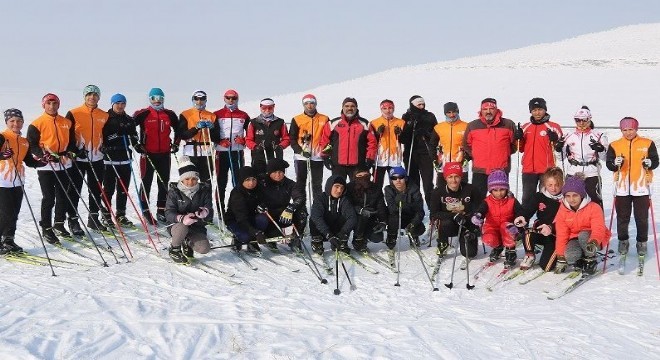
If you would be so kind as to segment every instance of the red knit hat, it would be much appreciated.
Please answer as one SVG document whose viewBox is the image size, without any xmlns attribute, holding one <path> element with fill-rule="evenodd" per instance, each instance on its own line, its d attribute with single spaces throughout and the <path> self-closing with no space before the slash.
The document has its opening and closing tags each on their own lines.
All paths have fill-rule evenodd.
<svg viewBox="0 0 660 360">
<path fill-rule="evenodd" d="M 451 175 L 457 175 L 462 177 L 463 173 L 463 170 L 460 162 L 449 162 L 444 165 L 443 171 L 443 175 L 445 179 L 449 177 Z"/>
</svg>

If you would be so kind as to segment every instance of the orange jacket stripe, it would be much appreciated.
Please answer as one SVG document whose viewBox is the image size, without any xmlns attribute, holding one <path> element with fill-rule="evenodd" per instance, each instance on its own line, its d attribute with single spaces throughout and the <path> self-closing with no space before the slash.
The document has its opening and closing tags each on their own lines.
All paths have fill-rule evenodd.
<svg viewBox="0 0 660 360">
<path fill-rule="evenodd" d="M 69 111 L 65 116 L 74 122 L 75 128 L 76 144 L 77 148 L 85 148 L 89 153 L 87 159 L 78 159 L 78 161 L 88 162 L 89 161 L 98 161 L 103 159 L 103 154 L 99 151 L 103 140 L 102 131 L 103 127 L 108 119 L 108 113 L 98 108 L 91 109 L 84 104 Z"/>
</svg>

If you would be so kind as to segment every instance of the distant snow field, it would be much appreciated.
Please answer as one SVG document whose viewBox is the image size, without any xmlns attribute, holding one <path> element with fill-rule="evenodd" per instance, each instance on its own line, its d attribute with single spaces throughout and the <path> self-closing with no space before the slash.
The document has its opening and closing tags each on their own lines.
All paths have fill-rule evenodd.
<svg viewBox="0 0 660 360">
<path fill-rule="evenodd" d="M 400 287 L 395 287 L 396 274 L 374 261 L 362 260 L 379 274 L 373 274 L 347 260 L 345 264 L 356 289 L 352 291 L 341 267 L 339 277 L 340 296 L 334 295 L 335 277 L 320 271 L 329 284 L 322 284 L 311 269 L 299 260 L 279 255 L 271 257 L 276 263 L 247 257 L 259 269 L 251 270 L 224 247 L 197 259 L 216 268 L 207 271 L 173 264 L 167 257 L 168 238 L 160 237 L 159 254 L 146 244 L 144 232 L 128 231 L 132 261 L 101 252 L 110 266 L 101 267 L 97 252 L 74 244 L 66 244 L 91 260 L 48 246 L 52 258 L 75 263 L 56 262 L 55 278 L 47 267 L 0 261 L 0 359 L 346 359 L 568 359 L 660 359 L 660 284 L 652 230 L 644 277 L 635 276 L 636 259 L 630 255 L 627 273 L 620 276 L 615 269 L 616 258 L 608 260 L 608 271 L 558 300 L 547 300 L 546 290 L 552 291 L 560 275 L 548 274 L 523 286 L 515 281 L 491 292 L 478 280 L 470 292 L 465 287 L 467 276 L 457 265 L 451 290 L 443 285 L 450 281 L 452 258 L 445 260 L 436 278 L 437 293 L 433 291 L 416 254 L 402 241 Z M 442 120 L 442 103 L 457 101 L 464 121 L 473 120 L 483 97 L 495 97 L 505 116 L 523 124 L 529 119 L 527 104 L 532 97 L 545 97 L 553 121 L 571 126 L 573 113 L 584 103 L 591 108 L 596 126 L 616 126 L 623 116 L 635 116 L 643 126 L 658 126 L 656 109 L 660 90 L 660 23 L 625 27 L 550 44 L 542 44 L 501 53 L 395 69 L 353 80 L 275 97 L 276 115 L 288 119 L 301 112 L 300 96 L 311 91 L 319 100 L 319 111 L 337 117 L 343 97 L 356 96 L 362 116 L 370 120 L 379 116 L 378 103 L 386 97 L 396 101 L 398 117 L 406 110 L 409 96 L 420 93 L 426 100 L 427 108 Z M 30 90 L 0 87 L 1 108 L 18 107 L 24 111 L 27 124 L 40 113 L 40 96 L 51 91 L 60 94 L 63 112 L 81 102 L 80 91 Z M 19 221 L 16 242 L 32 253 L 44 254 L 25 201 Z M 190 89 L 165 89 L 167 105 L 178 113 L 189 107 Z M 41 196 L 35 170 L 29 169 L 26 190 L 37 217 Z M 612 173 L 602 169 L 604 206 L 607 224 L 612 210 Z M 128 93 L 130 112 L 146 105 L 146 91 Z M 221 89 L 209 89 L 209 109 L 219 109 Z M 257 98 L 240 104 L 251 116 L 257 115 Z M 484 264 L 488 256 L 481 254 L 469 265 L 472 273 Z M 640 130 L 641 135 L 660 141 L 660 130 Z M 427 260 L 435 261 L 434 244 L 422 251 Z M 657 181 L 652 187 L 655 211 L 660 190 Z M 619 130 L 607 130 L 610 141 L 620 138 Z M 385 244 L 369 244 L 370 249 L 385 251 Z M 114 238 L 108 238 L 117 255 L 121 254 Z M 105 109 L 111 93 L 105 90 L 102 100 Z M 129 203 L 128 216 L 139 223 Z M 223 245 L 218 236 L 213 233 L 214 245 Z M 516 178 L 509 180 L 515 192 Z M 510 174 L 520 174 L 516 165 Z M 610 247 L 616 249 L 616 234 Z M 218 275 L 218 270 L 235 276 Z M 632 221 L 631 239 L 636 233 Z M 176 165 L 171 178 L 177 179 Z M 286 175 L 295 177 L 291 167 Z M 105 245 L 99 235 L 94 240 Z"/>
</svg>

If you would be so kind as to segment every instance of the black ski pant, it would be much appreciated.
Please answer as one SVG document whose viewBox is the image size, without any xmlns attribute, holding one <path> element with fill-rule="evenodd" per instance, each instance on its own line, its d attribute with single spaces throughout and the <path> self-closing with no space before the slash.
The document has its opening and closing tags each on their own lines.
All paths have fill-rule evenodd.
<svg viewBox="0 0 660 360">
<path fill-rule="evenodd" d="M 476 233 L 476 229 L 467 223 L 462 229 L 459 239 L 459 247 L 461 255 L 465 257 L 473 258 L 477 255 L 478 249 L 478 243 Z M 436 221 L 437 237 L 438 244 L 442 242 L 448 243 L 449 237 L 459 236 L 460 227 L 456 222 L 451 219 L 440 219 Z M 465 252 L 467 247 L 467 253 Z"/>
<path fill-rule="evenodd" d="M 354 172 L 357 167 L 357 165 L 341 165 L 333 164 L 332 171 L 332 175 L 335 176 L 341 176 L 345 178 L 349 177 L 348 178 L 350 182 L 353 178 Z"/>
<path fill-rule="evenodd" d="M 374 227 L 379 220 L 377 216 L 371 216 L 369 217 L 358 215 L 358 220 L 354 229 L 353 239 L 362 239 L 377 243 L 383 241 L 383 233 L 374 233 L 373 231 Z"/>
<path fill-rule="evenodd" d="M 389 171 L 392 167 L 389 166 L 385 167 L 378 166 L 374 172 L 374 176 L 373 180 L 376 185 L 377 188 L 382 190 L 384 183 L 385 176 L 387 176 L 389 181 Z"/>
<path fill-rule="evenodd" d="M 74 207 L 73 211 L 77 212 L 80 198 L 77 194 L 81 194 L 82 186 L 84 181 L 83 179 L 86 175 L 88 188 L 87 188 L 89 196 L 87 204 L 90 211 L 90 216 L 94 213 L 98 214 L 99 210 L 99 206 L 102 202 L 100 188 L 101 181 L 103 180 L 105 166 L 102 160 L 91 162 L 75 161 L 69 171 L 71 178 L 75 187 L 76 191 L 71 192 L 71 199 Z"/>
<path fill-rule="evenodd" d="M 417 153 L 413 151 L 413 155 L 410 160 L 410 164 L 406 164 L 406 168 L 409 180 L 409 182 L 417 184 L 424 192 L 424 197 L 427 207 L 429 207 L 430 196 L 433 189 L 433 178 L 435 171 L 433 164 L 433 159 L 428 154 L 422 153 Z M 420 184 L 420 177 L 421 179 L 421 187 Z"/>
<path fill-rule="evenodd" d="M 189 156 L 190 161 L 195 165 L 199 174 L 201 182 L 210 182 L 210 174 L 209 169 L 213 170 L 214 166 L 213 162 L 213 158 L 210 156 Z"/>
<path fill-rule="evenodd" d="M 308 160 L 295 160 L 294 164 L 296 175 L 296 183 L 305 195 L 306 200 L 313 204 L 313 201 L 322 191 L 323 174 L 324 166 L 322 161 L 309 161 L 309 171 L 307 167 Z M 311 180 L 312 194 L 307 194 L 308 187 L 307 182 L 308 172 L 311 171 Z"/>
<path fill-rule="evenodd" d="M 541 178 L 541 174 L 529 173 L 522 173 L 522 186 L 523 190 L 521 203 L 526 204 L 533 199 L 534 194 L 538 191 L 539 185 Z"/>
<path fill-rule="evenodd" d="M 487 194 L 487 181 L 488 175 L 483 173 L 472 173 L 472 185 L 477 191 L 480 197 L 477 199 L 473 199 L 474 201 L 473 209 L 477 209 L 485 199 Z"/>
<path fill-rule="evenodd" d="M 23 195 L 23 191 L 22 186 L 8 188 L 0 187 L 0 203 L 2 204 L 0 207 L 0 235 L 4 237 L 13 237 L 15 234 L 16 226 L 22 203 Z"/>
<path fill-rule="evenodd" d="M 636 242 L 646 242 L 648 239 L 648 230 L 649 196 L 616 196 L 615 201 L 615 206 L 617 218 L 617 232 L 618 240 L 629 240 L 629 234 L 628 230 L 631 214 L 634 208 L 634 217 L 636 228 Z"/>
<path fill-rule="evenodd" d="M 142 180 L 144 187 L 140 189 L 140 198 L 141 208 L 144 210 L 149 209 L 147 202 L 154 176 L 156 173 L 158 191 L 156 204 L 157 210 L 163 212 L 165 208 L 169 178 L 171 166 L 171 162 L 170 153 L 148 153 L 142 155 L 140 159 L 140 168 Z"/>
<path fill-rule="evenodd" d="M 45 228 L 52 228 L 53 207 L 54 209 L 54 222 L 65 222 L 67 211 L 70 218 L 78 216 L 73 206 L 69 203 L 70 193 L 74 192 L 70 187 L 69 176 L 64 172 L 69 170 L 60 170 L 56 171 L 46 170 L 37 171 L 42 194 L 41 211 L 41 218 L 40 225 Z"/>
<path fill-rule="evenodd" d="M 106 164 L 105 174 L 103 181 L 103 186 L 108 202 L 107 206 L 112 206 L 112 198 L 116 190 L 117 193 L 115 203 L 115 209 L 117 214 L 121 215 L 125 215 L 128 194 L 124 191 L 124 186 L 128 192 L 130 188 L 131 170 L 131 164 L 124 164 L 116 165 Z"/>
<path fill-rule="evenodd" d="M 236 181 L 238 181 L 238 170 L 244 166 L 244 160 L 243 151 L 216 151 L 217 185 L 219 196 L 219 202 L 224 213 L 225 203 L 225 194 L 229 179 L 229 175 L 231 175 L 232 188 L 237 186 Z"/>
<path fill-rule="evenodd" d="M 336 232 L 344 226 L 345 220 L 340 218 L 332 223 L 327 224 L 333 232 L 328 235 L 333 236 L 338 236 L 342 235 L 347 236 L 351 234 L 339 234 Z M 323 241 L 327 241 L 326 234 L 321 233 L 317 228 L 314 222 L 310 221 L 309 225 L 311 237 L 322 237 Z"/>
<path fill-rule="evenodd" d="M 528 233 L 524 236 L 523 245 L 526 253 L 534 253 L 535 246 L 537 245 L 544 246 L 539 260 L 539 266 L 547 272 L 553 270 L 556 264 L 555 244 L 556 240 L 555 235 L 545 236 L 539 233 Z"/>
<path fill-rule="evenodd" d="M 592 201 L 603 207 L 602 196 L 602 184 L 599 176 L 594 176 L 585 178 L 585 183 L 586 191 Z"/>
<path fill-rule="evenodd" d="M 388 220 L 387 233 L 388 231 L 388 237 L 397 237 L 398 233 L 399 219 L 398 213 L 394 213 L 389 215 Z M 413 215 L 403 212 L 401 218 L 401 229 L 405 229 L 411 222 Z M 420 223 L 415 225 L 413 230 L 411 234 L 414 236 L 418 236 L 423 235 L 426 229 L 423 223 Z"/>
</svg>

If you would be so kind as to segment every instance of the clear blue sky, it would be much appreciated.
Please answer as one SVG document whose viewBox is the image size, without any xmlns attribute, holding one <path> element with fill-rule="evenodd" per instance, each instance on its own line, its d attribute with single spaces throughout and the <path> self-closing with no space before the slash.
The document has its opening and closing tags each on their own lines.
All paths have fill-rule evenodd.
<svg viewBox="0 0 660 360">
<path fill-rule="evenodd" d="M 80 89 L 90 82 L 106 88 L 146 91 L 153 86 L 190 93 L 199 87 L 214 95 L 230 87 L 238 89 L 244 100 L 276 95 L 349 79 L 396 67 L 465 57 L 558 40 L 624 25 L 660 22 L 660 1 L 645 0 L 627 1 L 590 0 L 526 1 L 342 1 L 324 1 L 118 0 L 112 1 L 44 0 L 8 2 L 2 6 L 0 89 L 27 89 L 44 93 L 50 89 Z"/>
</svg>

